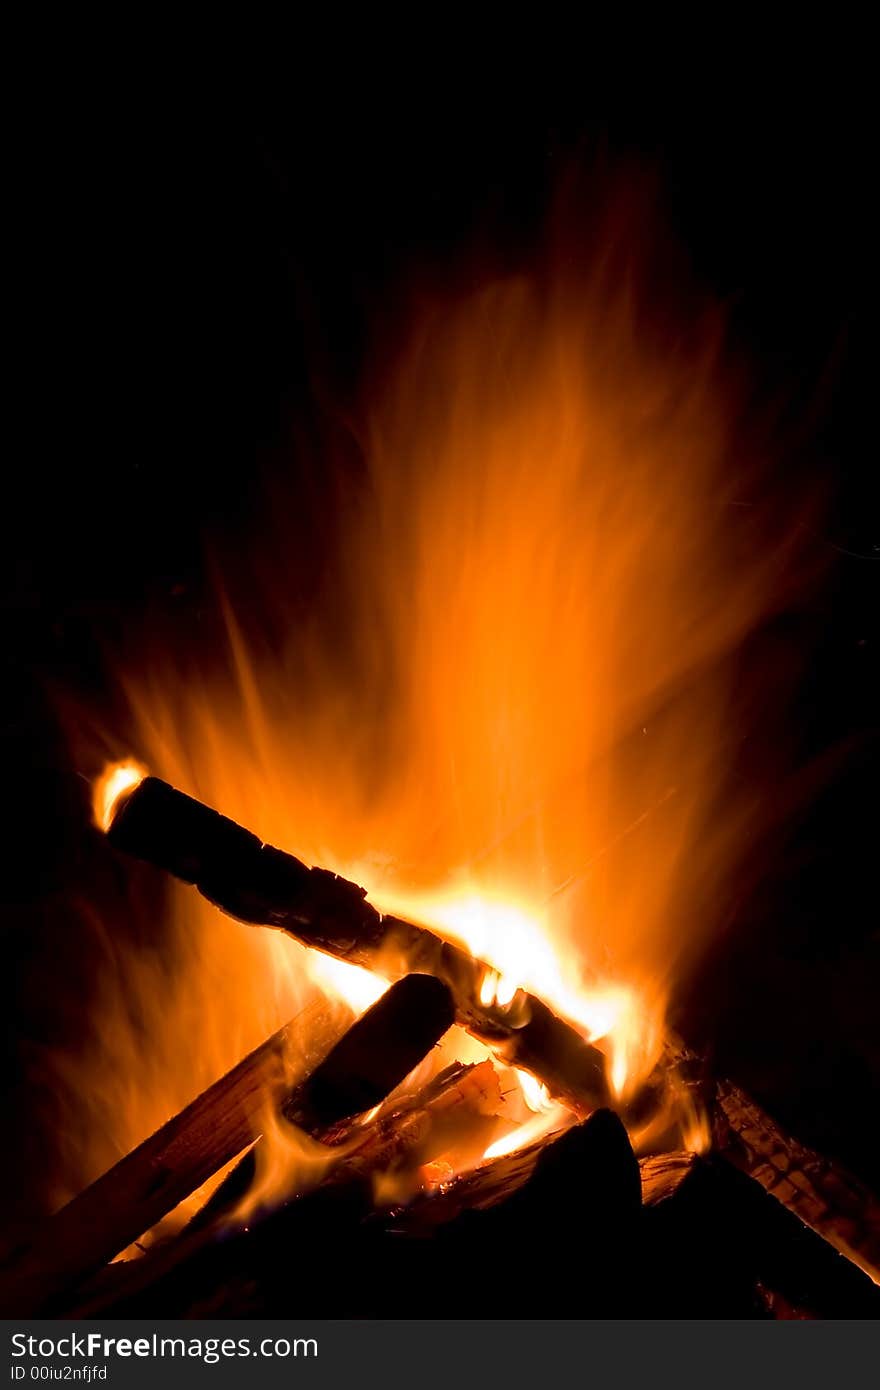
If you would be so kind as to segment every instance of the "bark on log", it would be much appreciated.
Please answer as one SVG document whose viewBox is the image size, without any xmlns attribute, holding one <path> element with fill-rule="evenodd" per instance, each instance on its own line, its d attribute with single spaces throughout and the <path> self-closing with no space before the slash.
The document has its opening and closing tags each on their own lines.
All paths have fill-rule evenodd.
<svg viewBox="0 0 880 1390">
<path fill-rule="evenodd" d="M 201 1246 L 180 1263 L 180 1250 L 168 1248 L 166 1272 L 158 1282 L 148 1277 L 147 1260 L 138 1261 L 139 1286 L 119 1287 L 114 1304 L 76 1309 L 80 1316 L 281 1316 L 306 1307 L 312 1316 L 442 1316 L 523 1315 L 587 1315 L 617 1299 L 620 1281 L 632 1278 L 629 1231 L 639 1218 L 638 1166 L 618 1118 L 602 1111 L 562 1135 L 536 1146 L 524 1164 L 519 1154 L 500 1157 L 417 1205 L 443 1209 L 443 1220 L 424 1237 L 412 1234 L 407 1208 L 392 1215 L 374 1210 L 370 1183 L 343 1160 L 333 1180 L 245 1231 L 220 1242 L 203 1233 Z M 405 1123 L 397 1133 L 401 1143 L 414 1131 Z M 473 1212 L 473 1200 L 490 1209 Z"/>
<path fill-rule="evenodd" d="M 487 1007 L 480 1002 L 480 989 L 489 967 L 424 927 L 381 913 L 366 900 L 366 890 L 325 870 L 308 867 L 293 856 L 261 842 L 256 835 L 157 778 L 147 777 L 119 804 L 107 835 L 116 847 L 153 864 L 194 886 L 221 910 L 244 922 L 283 929 L 305 944 L 394 979 L 413 971 L 435 975 L 452 989 L 458 1023 L 492 1047 L 507 1062 L 535 1074 L 555 1097 L 582 1117 L 610 1102 L 603 1055 L 539 999 L 520 990 L 509 1008 Z"/>
<path fill-rule="evenodd" d="M 309 1079 L 286 1098 L 279 1107 L 286 1120 L 322 1142 L 338 1127 L 334 1142 L 341 1143 L 350 1135 L 350 1127 L 339 1127 L 339 1121 L 371 1111 L 395 1089 L 455 1021 L 451 996 L 445 984 L 430 975 L 410 975 L 394 984 L 343 1037 Z M 263 1139 L 259 1140 L 236 1164 L 188 1226 L 195 1232 L 234 1210 L 252 1186 L 257 1172 Z"/>
<path fill-rule="evenodd" d="M 341 1017 L 338 1009 L 309 1010 L 306 1030 L 298 1019 L 280 1030 L 153 1135 L 47 1221 L 26 1248 L 14 1255 L 0 1273 L 0 1306 L 6 1316 L 31 1313 L 123 1251 L 260 1135 L 267 1113 L 280 1104 L 301 1124 L 321 1127 L 380 1101 L 422 1058 L 453 1022 L 452 1001 L 443 983 L 427 976 L 411 976 L 395 984 L 333 1047 L 329 1020 Z M 305 1036 L 312 1070 L 292 1089 L 291 1066 Z"/>
<path fill-rule="evenodd" d="M 652 1294 L 637 1314 L 641 1316 L 690 1317 L 876 1318 L 880 1312 L 880 1293 L 869 1277 L 763 1189 L 761 1184 L 734 1168 L 725 1156 L 672 1153 L 645 1159 L 641 1163 L 645 1214 L 640 1258 Z"/>
<path fill-rule="evenodd" d="M 740 1088 L 725 1080 L 717 1082 L 713 1121 L 715 1147 L 735 1166 L 754 1179 L 790 1211 L 880 1284 L 880 1199 L 855 1176 L 785 1133 L 777 1123 Z"/>
</svg>

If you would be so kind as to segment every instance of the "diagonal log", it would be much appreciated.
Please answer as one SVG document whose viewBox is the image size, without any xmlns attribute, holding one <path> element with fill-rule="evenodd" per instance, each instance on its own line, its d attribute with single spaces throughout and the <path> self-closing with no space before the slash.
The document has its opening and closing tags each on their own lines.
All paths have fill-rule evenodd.
<svg viewBox="0 0 880 1390">
<path fill-rule="evenodd" d="M 451 988 L 458 1023 L 492 1047 L 508 1063 L 529 1071 L 545 1084 L 551 1094 L 582 1117 L 609 1103 L 604 1057 L 537 997 L 520 990 L 508 1008 L 483 1005 L 479 992 L 490 967 L 424 927 L 381 913 L 367 901 L 364 889 L 325 870 L 308 867 L 293 856 L 269 845 L 236 823 L 157 778 L 146 777 L 118 804 L 107 834 L 116 847 L 157 866 L 188 883 L 227 914 L 242 921 L 282 929 L 309 946 L 395 979 L 412 971 L 435 975 Z"/>
<path fill-rule="evenodd" d="M 787 1133 L 750 1096 L 727 1080 L 717 1082 L 713 1119 L 715 1148 L 731 1163 L 759 1183 L 796 1216 L 880 1285 L 880 1199 L 863 1183 L 840 1165 L 813 1151 Z"/>
<path fill-rule="evenodd" d="M 308 1129 L 321 1129 L 383 1099 L 421 1060 L 453 1022 L 452 1002 L 441 981 L 415 974 L 398 982 L 339 1039 L 340 1010 L 316 1007 L 275 1034 L 40 1227 L 29 1245 L 14 1254 L 0 1272 L 0 1308 L 5 1316 L 35 1312 L 128 1247 L 260 1136 L 268 1114 L 280 1105 L 293 1121 Z"/>
</svg>

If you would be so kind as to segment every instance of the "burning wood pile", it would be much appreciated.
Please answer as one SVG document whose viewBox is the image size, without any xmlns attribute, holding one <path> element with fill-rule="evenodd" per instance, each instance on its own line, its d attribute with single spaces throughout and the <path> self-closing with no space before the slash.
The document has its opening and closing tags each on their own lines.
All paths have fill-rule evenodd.
<svg viewBox="0 0 880 1390">
<path fill-rule="evenodd" d="M 782 738 L 789 647 L 767 635 L 813 582 L 811 498 L 788 495 L 760 429 L 744 429 L 739 365 L 724 362 L 714 306 L 684 295 L 679 258 L 653 234 L 654 192 L 588 211 L 595 256 L 577 232 L 573 251 L 414 308 L 398 345 L 345 410 L 344 448 L 334 428 L 272 474 L 271 485 L 217 542 L 217 566 L 133 612 L 130 634 L 114 634 L 98 707 L 70 715 L 73 764 L 89 781 L 101 762 L 134 746 L 168 781 L 116 762 L 96 789 L 98 826 L 85 848 L 111 883 L 77 923 L 96 937 L 94 987 L 69 1059 L 47 1049 L 39 1084 L 76 1125 L 57 1125 L 59 1158 L 34 1207 L 57 1212 L 0 1269 L 0 1300 L 8 1311 L 68 1314 L 680 1316 L 856 1316 L 876 1308 L 880 1237 L 877 1202 L 855 1181 L 790 1139 L 750 1100 L 674 1042 L 668 1020 L 699 982 L 698 963 L 716 949 L 809 780 Z M 125 564 L 124 540 L 111 537 L 106 562 Z M 54 1109 L 40 1138 L 52 1148 Z"/>
<path fill-rule="evenodd" d="M 604 1053 L 541 1000 L 522 988 L 501 996 L 494 967 L 426 928 L 376 911 L 359 887 L 322 869 L 311 868 L 158 779 L 116 769 L 105 791 L 104 823 L 112 844 L 196 887 L 208 900 L 242 922 L 282 929 L 308 946 L 379 973 L 392 983 L 360 1017 L 332 1005 L 314 1005 L 274 1034 L 54 1216 L 0 1272 L 0 1300 L 6 1312 L 74 1315 L 244 1315 L 288 1312 L 353 1315 L 511 1312 L 545 1316 L 869 1316 L 879 1308 L 880 1205 L 859 1185 L 790 1140 L 744 1095 L 729 1085 L 713 1086 L 668 1045 L 656 1074 L 623 1104 L 615 1095 Z M 662 1089 L 675 1083 L 706 1108 L 716 1152 L 658 1151 L 657 1139 L 639 1164 L 629 1134 L 643 1132 Z M 457 1023 L 489 1049 L 482 1061 L 436 1063 L 437 1045 Z M 526 1124 L 503 1088 L 512 1070 L 543 1115 Z M 268 1179 L 279 1127 L 296 1158 Z M 482 1271 L 478 1289 L 461 1294 L 463 1271 Z"/>
</svg>

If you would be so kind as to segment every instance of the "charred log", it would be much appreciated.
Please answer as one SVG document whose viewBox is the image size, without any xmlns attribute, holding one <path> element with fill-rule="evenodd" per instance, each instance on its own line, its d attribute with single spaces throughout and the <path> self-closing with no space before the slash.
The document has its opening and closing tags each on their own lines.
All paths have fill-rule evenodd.
<svg viewBox="0 0 880 1390">
<path fill-rule="evenodd" d="M 287 1200 L 277 1192 L 271 1211 L 254 1210 L 246 1229 L 225 1225 L 229 1205 L 221 1188 L 182 1235 L 146 1253 L 143 1258 L 108 1267 L 79 1291 L 74 1303 L 51 1310 L 86 1317 L 108 1312 L 136 1314 L 144 1299 L 155 1309 L 179 1310 L 194 1296 L 208 1300 L 226 1295 L 214 1285 L 236 1289 L 260 1251 L 272 1250 L 272 1259 L 288 1264 L 282 1284 L 288 1290 L 297 1288 L 297 1270 L 305 1285 L 312 1285 L 311 1270 L 330 1258 L 343 1263 L 342 1252 L 349 1240 L 369 1239 L 369 1218 L 375 1213 L 376 1179 L 403 1173 L 413 1177 L 418 1168 L 501 1104 L 500 1087 L 492 1064 L 488 1061 L 474 1065 L 452 1064 L 421 1091 L 387 1103 L 369 1124 L 341 1123 L 329 1130 L 327 1160 L 318 1187 Z M 345 1277 L 341 1267 L 335 1277 Z"/>
<path fill-rule="evenodd" d="M 542 1220 L 558 1216 L 569 1225 L 578 1204 L 582 1212 L 594 1193 L 618 1217 L 622 1209 L 639 1208 L 641 1201 L 639 1167 L 624 1125 L 612 1111 L 599 1110 L 588 1121 L 497 1158 L 491 1159 L 460 1175 L 438 1191 L 424 1195 L 399 1212 L 399 1230 L 410 1235 L 426 1235 L 479 1211 L 487 1211 L 512 1200 L 519 1190 L 528 1188 L 530 1201 Z M 572 1204 L 575 1191 L 579 1201 Z"/>
<path fill-rule="evenodd" d="M 282 929 L 305 944 L 393 979 L 413 971 L 434 975 L 452 990 L 458 1022 L 497 1051 L 507 1062 L 530 1071 L 546 1085 L 551 1094 L 583 1117 L 609 1101 L 604 1057 L 540 1000 L 520 990 L 510 1009 L 487 1007 L 480 1002 L 480 989 L 488 968 L 468 953 L 421 926 L 381 913 L 367 901 L 364 889 L 325 870 L 308 867 L 293 856 L 268 845 L 231 820 L 158 779 L 147 776 L 119 805 L 107 835 L 116 847 L 153 864 L 192 885 L 220 909 L 243 922 Z"/>
<path fill-rule="evenodd" d="M 343 1143 L 351 1134 L 350 1128 L 338 1126 L 340 1121 L 373 1109 L 406 1077 L 455 1021 L 449 989 L 433 976 L 411 975 L 395 983 L 365 1015 L 350 1029 L 311 1076 L 284 1099 L 279 1109 L 287 1121 L 316 1138 L 326 1140 L 337 1126 L 336 1143 Z M 227 1175 L 189 1226 L 196 1231 L 234 1210 L 254 1183 L 264 1140 L 260 1139 Z"/>
<path fill-rule="evenodd" d="M 412 1071 L 456 1020 L 450 990 L 439 980 L 427 974 L 411 974 L 398 981 L 350 1028 L 315 1071 L 286 1100 L 281 1109 L 290 1122 L 316 1135 L 343 1119 L 373 1109 Z"/>
<path fill-rule="evenodd" d="M 505 1194 L 491 1163 L 464 1181 L 463 1190 L 436 1197 L 435 1207 L 464 1207 L 450 1222 L 438 1227 L 420 1252 L 448 1292 L 444 1293 L 446 1315 L 451 1315 L 457 1299 L 456 1271 L 469 1265 L 475 1250 L 491 1252 L 492 1268 L 505 1273 L 483 1295 L 497 1314 L 507 1310 L 539 1317 L 614 1316 L 631 1301 L 635 1275 L 633 1254 L 641 1213 L 640 1170 L 624 1126 L 615 1113 L 602 1109 L 530 1155 L 510 1155 L 506 1181 L 514 1187 Z M 524 1160 L 534 1163 L 524 1182 L 520 1182 Z"/>
<path fill-rule="evenodd" d="M 725 1317 L 876 1318 L 880 1312 L 880 1291 L 865 1274 L 749 1178 L 717 1154 L 706 1158 L 677 1152 L 647 1159 L 642 1164 L 645 1211 L 639 1258 L 649 1288 L 641 1310 L 644 1316 L 686 1317 L 699 1316 Z"/>
<path fill-rule="evenodd" d="M 184 1238 L 114 1274 L 73 1310 L 76 1316 L 283 1316 L 295 1309 L 314 1315 L 325 1313 L 328 1288 L 336 1315 L 442 1316 L 467 1306 L 468 1283 L 480 1308 L 544 1309 L 567 1288 L 582 1313 L 591 1311 L 591 1296 L 605 1312 L 612 1294 L 606 1285 L 614 1262 L 623 1271 L 632 1222 L 638 1220 L 640 1196 L 637 1164 L 618 1117 L 602 1111 L 556 1139 L 484 1164 L 445 1190 L 389 1212 L 376 1211 L 372 1178 L 397 1158 L 421 1159 L 434 1148 L 425 1116 L 439 1122 L 434 1139 L 441 1142 L 443 1118 L 457 1102 L 471 1108 L 477 1081 L 489 1063 L 454 1068 L 403 1109 L 389 1111 L 385 1125 L 376 1122 L 361 1151 L 346 1158 L 320 1188 L 219 1241 L 208 1230 Z M 561 1249 L 581 1255 L 588 1288 L 572 1280 L 570 1262 L 552 1257 Z M 472 1202 L 487 1209 L 472 1212 Z"/>
<path fill-rule="evenodd" d="M 450 994 L 442 983 L 428 976 L 409 976 L 395 985 L 330 1049 L 326 1025 L 324 1056 L 309 1074 L 291 1089 L 291 1061 L 299 1034 L 297 1021 L 281 1030 L 45 1223 L 28 1247 L 15 1255 L 0 1273 L 0 1305 L 6 1314 L 35 1311 L 127 1248 L 259 1136 L 268 1113 L 279 1104 L 300 1124 L 320 1128 L 378 1102 L 419 1062 L 454 1021 Z M 312 1059 L 319 1044 L 321 1015 L 310 1010 L 308 1038 Z"/>
<path fill-rule="evenodd" d="M 829 1243 L 872 1276 L 875 1282 L 880 1281 L 880 1200 L 858 1178 L 790 1136 L 750 1097 L 727 1080 L 717 1083 L 713 1117 L 714 1145 L 731 1163 L 752 1178 Z"/>
</svg>

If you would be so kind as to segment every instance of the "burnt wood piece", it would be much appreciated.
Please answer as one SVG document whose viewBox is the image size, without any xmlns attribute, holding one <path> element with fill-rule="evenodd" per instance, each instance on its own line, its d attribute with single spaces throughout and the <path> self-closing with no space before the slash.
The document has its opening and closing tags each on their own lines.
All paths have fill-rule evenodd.
<svg viewBox="0 0 880 1390">
<path fill-rule="evenodd" d="M 598 1112 L 586 1122 L 523 1153 L 503 1156 L 414 1205 L 444 1207 L 444 1218 L 413 1235 L 404 1208 L 376 1212 L 371 1180 L 376 1168 L 410 1148 L 410 1157 L 423 1157 L 432 1147 L 419 1117 L 447 1115 L 450 1098 L 469 1090 L 487 1063 L 474 1067 L 455 1066 L 399 1111 L 390 1105 L 384 1128 L 378 1119 L 361 1152 L 345 1159 L 321 1187 L 222 1239 L 207 1231 L 184 1236 L 122 1269 L 114 1265 L 72 1312 L 74 1316 L 283 1316 L 302 1309 L 298 1315 L 399 1316 L 481 1315 L 487 1306 L 524 1312 L 549 1307 L 548 1286 L 558 1295 L 579 1287 L 571 1272 L 571 1252 L 576 1250 L 604 1308 L 609 1294 L 600 1290 L 614 1260 L 624 1269 L 629 1227 L 638 1216 L 640 1199 L 638 1168 L 621 1122 L 609 1112 Z M 558 1244 L 570 1257 L 553 1263 L 547 1256 Z M 474 1199 L 494 1209 L 474 1214 L 466 1206 Z M 589 1298 L 578 1307 L 590 1312 Z"/>
<path fill-rule="evenodd" d="M 615 1113 L 603 1108 L 528 1155 L 512 1154 L 494 1162 L 505 1165 L 499 1174 L 490 1163 L 434 1199 L 434 1207 L 456 1215 L 435 1228 L 430 1238 L 417 1241 L 411 1257 L 441 1291 L 439 1316 L 507 1314 L 547 1318 L 616 1316 L 627 1306 L 637 1274 L 631 1258 L 641 1216 L 641 1174 L 625 1128 Z M 478 1268 L 480 1251 L 491 1272 L 480 1288 L 463 1286 L 460 1273 Z M 405 1212 L 395 1237 L 400 1241 L 409 1224 Z M 387 1257 L 392 1255 L 390 1234 L 384 1240 Z"/>
<path fill-rule="evenodd" d="M 27 1246 L 13 1252 L 0 1271 L 0 1307 L 6 1316 L 31 1312 L 57 1293 L 112 1258 L 145 1233 L 258 1137 L 268 1105 L 288 1093 L 299 1075 L 318 1064 L 352 1017 L 349 1011 L 320 1004 L 284 1026 L 153 1134 L 40 1226 Z"/>
<path fill-rule="evenodd" d="M 753 1182 L 722 1161 L 679 1152 L 641 1161 L 643 1204 L 638 1210 L 631 1158 L 621 1164 L 621 1135 L 601 1116 L 561 1136 L 485 1164 L 445 1189 L 388 1214 L 376 1213 L 364 1183 L 330 1185 L 255 1224 L 252 1230 L 220 1240 L 205 1237 L 181 1259 L 181 1240 L 126 1266 L 110 1266 L 85 1302 L 71 1310 L 76 1316 L 236 1316 L 499 1317 L 582 1316 L 670 1318 L 877 1317 L 878 1292 L 868 1279 Z M 609 1191 L 601 1175 L 610 1169 L 621 1181 Z"/>
<path fill-rule="evenodd" d="M 452 991 L 458 1023 L 492 1047 L 508 1063 L 531 1072 L 546 1085 L 550 1093 L 582 1117 L 610 1102 L 604 1056 L 539 999 L 520 990 L 508 1009 L 483 1006 L 479 993 L 488 966 L 425 928 L 379 912 L 366 899 L 366 890 L 325 870 L 308 867 L 293 856 L 260 841 L 257 836 L 161 780 L 148 776 L 120 803 L 107 835 L 117 848 L 156 865 L 197 888 L 208 900 L 239 921 L 282 929 L 305 944 L 393 979 L 416 970 L 442 979 Z"/>
<path fill-rule="evenodd" d="M 328 1146 L 328 1165 L 321 1177 L 324 1183 L 342 1183 L 371 1178 L 377 1172 L 392 1178 L 395 1173 L 413 1175 L 418 1167 L 445 1152 L 460 1138 L 463 1125 L 483 1135 L 483 1149 L 494 1139 L 498 1128 L 497 1113 L 504 1107 L 500 1084 L 491 1060 L 476 1064 L 454 1063 L 443 1070 L 423 1089 L 388 1102 L 366 1125 L 360 1117 L 311 1132 Z M 254 1180 L 257 1145 L 231 1171 L 189 1224 L 188 1231 L 197 1232 L 231 1215 Z M 277 1190 L 273 1195 L 273 1206 L 279 1206 L 284 1199 Z"/>
<path fill-rule="evenodd" d="M 844 1255 L 880 1282 L 880 1199 L 855 1176 L 785 1133 L 747 1094 L 727 1080 L 718 1081 L 712 1113 L 714 1146 L 735 1166 L 755 1180 L 787 1208 Z"/>
<path fill-rule="evenodd" d="M 319 1186 L 265 1212 L 253 1211 L 246 1227 L 227 1227 L 214 1198 L 181 1235 L 149 1250 L 143 1257 L 108 1266 L 77 1291 L 74 1301 L 55 1306 L 51 1312 L 82 1317 L 111 1313 L 120 1316 L 128 1310 L 173 1309 L 175 1317 L 194 1299 L 214 1299 L 215 1285 L 235 1287 L 249 1266 L 252 1250 L 272 1249 L 279 1265 L 278 1278 L 286 1290 L 310 1286 L 312 1265 L 329 1259 L 337 1245 L 355 1236 L 374 1211 L 374 1179 L 379 1175 L 412 1174 L 418 1165 L 445 1151 L 465 1131 L 502 1105 L 500 1086 L 492 1063 L 453 1064 L 435 1077 L 422 1091 L 387 1102 L 369 1123 L 341 1123 L 328 1130 L 328 1140 L 338 1147 L 338 1158 L 329 1147 Z"/>
<path fill-rule="evenodd" d="M 520 1189 L 527 1190 L 539 1221 L 558 1219 L 570 1228 L 595 1199 L 618 1219 L 622 1211 L 637 1210 L 641 1204 L 641 1182 L 639 1168 L 626 1129 L 617 1115 L 602 1108 L 585 1121 L 513 1152 L 487 1161 L 455 1178 L 438 1192 L 426 1194 L 400 1211 L 400 1230 L 412 1235 L 430 1233 L 463 1217 L 469 1220 L 474 1212 L 487 1211 L 511 1201 Z"/>
<path fill-rule="evenodd" d="M 876 1318 L 880 1313 L 880 1291 L 863 1272 L 722 1156 L 673 1153 L 642 1160 L 644 1223 L 638 1257 L 650 1298 L 639 1311 L 645 1316 L 692 1317 Z"/>
<path fill-rule="evenodd" d="M 439 1041 L 456 1020 L 450 989 L 432 975 L 413 973 L 394 983 L 366 1013 L 348 1030 L 311 1075 L 286 1100 L 281 1108 L 288 1121 L 316 1135 L 344 1118 L 371 1110 L 388 1096 Z"/>
<path fill-rule="evenodd" d="M 296 1021 L 276 1034 L 44 1224 L 27 1247 L 14 1255 L 0 1273 L 0 1307 L 7 1316 L 35 1312 L 121 1252 L 259 1136 L 268 1113 L 280 1103 L 301 1123 L 322 1126 L 384 1098 L 439 1039 L 453 1021 L 452 1001 L 444 984 L 428 976 L 411 976 L 395 984 L 331 1049 L 328 1037 L 320 1061 L 313 1050 L 320 1046 L 319 1013 L 310 1010 L 308 1044 L 312 1050 L 312 1072 L 292 1089 L 291 1060 L 300 1029 Z"/>
<path fill-rule="evenodd" d="M 341 1039 L 313 1074 L 281 1103 L 280 1109 L 287 1121 L 317 1138 L 346 1117 L 363 1115 L 384 1100 L 425 1056 L 454 1022 L 454 1010 L 449 989 L 434 976 L 413 974 L 396 982 Z M 259 1166 L 261 1138 L 230 1171 L 189 1225 L 195 1231 L 224 1214 L 232 1212 L 251 1187 Z"/>
</svg>

